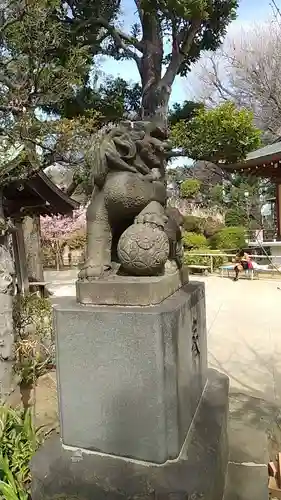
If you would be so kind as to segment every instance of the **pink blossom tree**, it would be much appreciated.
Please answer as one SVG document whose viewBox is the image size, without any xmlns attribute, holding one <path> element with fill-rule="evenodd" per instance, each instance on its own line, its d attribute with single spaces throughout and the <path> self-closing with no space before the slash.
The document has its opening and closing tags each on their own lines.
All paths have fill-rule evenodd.
<svg viewBox="0 0 281 500">
<path fill-rule="evenodd" d="M 77 235 L 85 232 L 86 228 L 86 207 L 81 207 L 73 212 L 72 216 L 63 216 L 59 215 L 53 216 L 45 216 L 40 218 L 41 234 L 42 241 L 47 245 L 50 245 L 55 253 L 56 259 L 57 269 L 59 269 L 62 262 L 62 253 L 67 243 Z"/>
</svg>

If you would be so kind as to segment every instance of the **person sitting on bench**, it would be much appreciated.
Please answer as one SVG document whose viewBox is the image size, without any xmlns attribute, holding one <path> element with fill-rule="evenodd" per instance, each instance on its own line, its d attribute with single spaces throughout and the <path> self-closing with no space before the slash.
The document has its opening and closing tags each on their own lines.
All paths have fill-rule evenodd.
<svg viewBox="0 0 281 500">
<path fill-rule="evenodd" d="M 237 254 L 235 260 L 236 264 L 234 268 L 235 274 L 235 276 L 234 281 L 238 281 L 239 277 L 239 272 L 243 271 L 244 270 L 246 271 L 254 268 L 251 260 L 249 256 L 244 250 L 240 250 Z"/>
</svg>

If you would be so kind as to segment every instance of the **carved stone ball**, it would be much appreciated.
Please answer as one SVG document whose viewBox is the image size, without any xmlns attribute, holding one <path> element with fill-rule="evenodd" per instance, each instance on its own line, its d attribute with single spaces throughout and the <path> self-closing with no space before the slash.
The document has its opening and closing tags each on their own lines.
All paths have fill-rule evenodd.
<svg viewBox="0 0 281 500">
<path fill-rule="evenodd" d="M 169 255 L 169 241 L 167 236 L 164 231 L 156 227 L 153 227 L 147 224 L 134 224 L 127 229 L 120 237 L 117 250 L 119 259 L 123 269 L 125 271 L 130 275 L 139 276 L 150 276 L 157 275 L 163 270 Z"/>
</svg>

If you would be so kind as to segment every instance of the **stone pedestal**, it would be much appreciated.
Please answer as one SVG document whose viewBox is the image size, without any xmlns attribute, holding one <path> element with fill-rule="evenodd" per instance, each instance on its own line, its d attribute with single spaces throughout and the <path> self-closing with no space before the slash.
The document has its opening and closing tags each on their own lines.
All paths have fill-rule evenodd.
<svg viewBox="0 0 281 500">
<path fill-rule="evenodd" d="M 116 274 L 110 274 L 104 278 L 91 281 L 77 281 L 76 286 L 77 298 L 80 303 L 86 305 L 103 305 L 136 306 L 146 306 L 155 305 L 161 303 L 168 297 L 172 295 L 183 286 L 188 283 L 189 275 L 187 266 L 184 266 L 181 270 L 175 269 L 160 276 L 139 277 L 129 276 L 123 276 Z"/>
<path fill-rule="evenodd" d="M 110 455 L 63 447 L 58 436 L 51 438 L 39 449 L 32 464 L 32 500 L 174 500 L 219 500 L 223 499 L 226 469 L 228 458 L 227 423 L 228 393 L 228 378 L 214 371 L 209 371 L 208 381 L 195 417 L 179 457 L 162 465 L 122 458 Z M 82 413 L 77 419 L 77 427 L 82 423 Z"/>
<path fill-rule="evenodd" d="M 84 306 L 66 298 L 55 310 L 55 319 L 59 400 L 61 425 L 61 443 L 55 439 L 45 444 L 37 454 L 32 465 L 33 479 L 33 500 L 64 498 L 74 498 L 86 500 L 156 499 L 200 498 L 218 500 L 222 498 L 227 457 L 226 427 L 228 403 L 228 381 L 226 377 L 207 370 L 207 353 L 204 284 L 190 282 L 160 304 L 148 307 Z M 185 496 L 167 496 L 173 494 Z"/>
</svg>

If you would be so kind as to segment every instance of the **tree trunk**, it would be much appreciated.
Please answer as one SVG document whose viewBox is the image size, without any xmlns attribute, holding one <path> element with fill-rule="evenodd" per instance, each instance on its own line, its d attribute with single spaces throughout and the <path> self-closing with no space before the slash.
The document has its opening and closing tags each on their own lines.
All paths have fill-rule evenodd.
<svg viewBox="0 0 281 500">
<path fill-rule="evenodd" d="M 168 109 L 168 105 L 170 97 L 170 93 L 169 90 L 161 86 L 161 82 L 156 85 L 152 85 L 143 93 L 141 107 L 142 105 L 141 115 L 142 113 L 142 119 L 147 120 L 152 120 L 162 124 L 167 125 Z"/>
<path fill-rule="evenodd" d="M 164 35 L 158 13 L 156 9 L 146 13 L 142 10 L 140 3 L 136 2 L 139 6 L 138 8 L 142 26 L 143 37 L 141 42 L 142 46 L 142 56 L 137 62 L 142 84 L 142 98 L 141 111 L 142 119 L 153 119 L 167 126 L 168 105 L 173 84 L 180 67 L 190 50 L 196 34 L 200 28 L 200 20 L 193 21 L 186 33 L 176 33 L 176 26 L 173 26 L 172 43 L 172 51 L 170 60 L 163 76 L 162 73 L 162 67 L 164 56 L 164 52 L 163 41 Z"/>
<path fill-rule="evenodd" d="M 25 243 L 27 263 L 28 272 L 29 280 L 42 282 L 44 279 L 41 251 L 40 223 L 40 216 L 35 216 L 33 217 L 25 217 L 23 224 L 24 237 Z"/>
<path fill-rule="evenodd" d="M 158 16 L 152 13 L 145 13 L 142 18 L 143 38 L 143 50 L 142 57 L 139 64 L 139 68 L 142 84 L 141 118 L 145 120 L 154 120 L 166 124 L 167 120 L 168 106 L 170 95 L 169 89 L 163 84 L 162 79 L 163 43 L 163 36 L 160 22 Z"/>
</svg>

